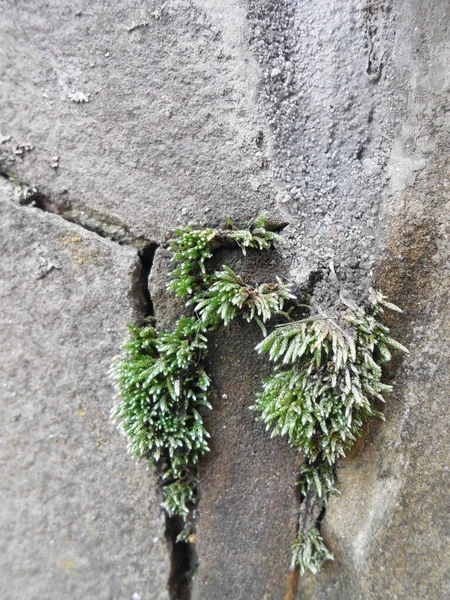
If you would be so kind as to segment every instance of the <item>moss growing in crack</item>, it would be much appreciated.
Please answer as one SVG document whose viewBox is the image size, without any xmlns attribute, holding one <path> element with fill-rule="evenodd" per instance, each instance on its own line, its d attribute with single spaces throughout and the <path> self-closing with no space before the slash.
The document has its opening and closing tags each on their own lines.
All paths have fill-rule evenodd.
<svg viewBox="0 0 450 600">
<path fill-rule="evenodd" d="M 276 364 L 274 375 L 266 380 L 254 408 L 261 412 L 261 418 L 272 431 L 272 435 L 288 435 L 290 444 L 303 452 L 310 463 L 317 460 L 326 461 L 331 465 L 350 448 L 358 435 L 366 418 L 381 415 L 374 405 L 374 399 L 383 400 L 382 392 L 391 388 L 381 382 L 381 364 L 388 353 L 387 345 L 396 343 L 387 336 L 387 329 L 374 318 L 361 312 L 347 314 L 342 317 L 352 326 L 353 332 L 347 332 L 331 318 L 319 315 L 279 327 L 266 338 L 257 348 L 260 352 L 268 352 L 271 360 Z"/>
<path fill-rule="evenodd" d="M 390 387 L 382 382 L 382 364 L 391 358 L 390 347 L 408 351 L 389 336 L 389 330 L 380 322 L 384 307 L 399 311 L 379 293 L 373 293 L 370 305 L 363 309 L 343 303 L 342 310 L 335 314 L 313 314 L 299 321 L 288 321 L 267 334 L 266 325 L 275 316 L 290 319 L 284 311 L 286 303 L 302 308 L 291 292 L 291 286 L 280 281 L 251 286 L 227 265 L 212 273 L 207 270 L 207 262 L 219 246 L 235 245 L 245 254 L 248 249 L 265 250 L 272 247 L 281 237 L 265 228 L 265 219 L 261 217 L 244 229 L 236 229 L 229 223 L 225 229 L 197 229 L 189 225 L 176 229 L 170 244 L 175 265 L 168 288 L 177 296 L 185 299 L 186 312 L 170 331 L 160 331 L 151 326 L 141 328 L 130 325 L 130 338 L 124 343 L 122 355 L 114 360 L 111 371 L 121 401 L 113 411 L 113 417 L 128 436 L 130 450 L 137 459 L 144 459 L 161 467 L 165 499 L 162 506 L 169 516 L 179 515 L 186 520 L 185 538 L 192 534 L 192 521 L 189 516 L 196 494 L 195 466 L 208 448 L 208 435 L 203 422 L 202 411 L 211 408 L 207 398 L 210 381 L 202 365 L 207 352 L 207 334 L 239 317 L 258 323 L 265 337 L 256 349 L 259 353 L 266 354 L 275 366 L 273 374 L 265 380 L 252 408 L 266 424 L 272 435 L 286 435 L 290 443 L 306 457 L 300 473 L 300 489 L 305 499 L 300 509 L 298 533 L 292 547 L 293 553 L 292 565 L 316 573 L 324 561 L 333 559 L 322 539 L 318 527 L 320 514 L 330 495 L 336 492 L 336 463 L 350 448 L 361 433 L 364 421 L 371 417 L 382 417 L 379 406 Z"/>
<path fill-rule="evenodd" d="M 202 294 L 197 294 L 192 303 L 203 322 L 218 324 L 222 322 L 225 327 L 236 317 L 240 316 L 248 322 L 255 320 L 265 334 L 266 332 L 264 324 L 274 316 L 281 312 L 286 301 L 295 297 L 290 293 L 290 286 L 282 283 L 278 278 L 277 283 L 262 284 L 255 288 L 245 283 L 241 276 L 237 275 L 229 266 L 223 266 L 221 270 L 214 273 L 212 285 Z"/>
<path fill-rule="evenodd" d="M 306 497 L 307 494 L 312 491 L 320 499 L 326 501 L 331 494 L 339 493 L 335 485 L 336 483 L 334 469 L 334 465 L 331 465 L 327 462 L 321 462 L 317 461 L 311 464 L 307 462 L 301 466 L 299 475 L 300 475 L 299 485 L 302 495 Z"/>
<path fill-rule="evenodd" d="M 169 516 L 179 515 L 187 518 L 189 511 L 188 506 L 192 504 L 193 500 L 194 492 L 193 486 L 188 482 L 187 482 L 177 480 L 165 487 L 165 494 L 166 498 L 162 505 L 162 507 Z"/>
<path fill-rule="evenodd" d="M 181 316 L 172 331 L 159 331 L 151 326 L 142 328 L 129 326 L 130 335 L 120 356 L 116 357 L 111 368 L 111 374 L 121 401 L 112 411 L 113 418 L 128 437 L 130 451 L 138 460 L 145 459 L 162 467 L 165 500 L 162 506 L 169 516 L 178 515 L 186 518 L 194 501 L 195 467 L 199 459 L 208 449 L 207 439 L 209 435 L 204 426 L 201 407 L 212 408 L 206 398 L 210 382 L 202 364 L 207 352 L 207 334 L 239 316 L 248 321 L 254 319 L 264 328 L 263 323 L 282 310 L 283 304 L 290 296 L 287 286 L 280 283 L 263 285 L 255 289 L 245 284 L 242 279 L 228 267 L 211 274 L 207 273 L 205 263 L 212 255 L 214 249 L 225 244 L 235 244 L 245 253 L 247 248 L 269 249 L 280 236 L 264 228 L 264 218 L 260 217 L 245 230 L 234 229 L 230 224 L 226 230 L 196 229 L 189 225 L 176 230 L 170 244 L 175 264 L 168 287 L 176 296 L 186 298 L 186 310 L 191 313 Z"/>
<path fill-rule="evenodd" d="M 361 433 L 365 420 L 370 417 L 383 417 L 377 406 L 383 399 L 383 393 L 392 389 L 382 382 L 382 365 L 391 358 L 389 346 L 407 353 L 407 349 L 389 336 L 389 330 L 378 320 L 385 306 L 399 311 L 379 293 L 374 293 L 369 310 L 347 308 L 338 318 L 322 314 L 311 316 L 300 321 L 279 326 L 256 347 L 259 352 L 268 354 L 275 367 L 273 375 L 264 381 L 262 391 L 252 409 L 261 413 L 258 419 L 265 422 L 272 436 L 287 435 L 290 444 L 305 455 L 306 463 L 302 468 L 301 488 L 304 495 L 323 504 L 335 490 L 335 466 L 339 458 L 344 456 Z M 300 519 L 293 560 L 303 572 L 306 567 L 314 573 L 320 564 L 331 556 L 325 547 L 315 524 Z"/>
<path fill-rule="evenodd" d="M 263 250 L 272 248 L 276 242 L 281 242 L 282 238 L 276 233 L 265 228 L 266 221 L 264 216 L 260 216 L 253 222 L 248 224 L 247 229 L 236 229 L 229 220 L 226 229 L 196 229 L 190 225 L 175 229 L 173 238 L 170 242 L 170 247 L 173 253 L 172 260 L 176 265 L 171 274 L 172 279 L 167 288 L 173 291 L 175 295 L 182 298 L 192 296 L 201 291 L 207 290 L 214 281 L 214 275 L 208 275 L 205 264 L 208 259 L 212 257 L 214 249 L 228 245 L 238 245 L 245 256 L 247 249 Z"/>
<path fill-rule="evenodd" d="M 333 560 L 333 556 L 326 547 L 318 529 L 313 526 L 305 533 L 299 531 L 296 537 L 292 543 L 292 555 L 291 568 L 299 567 L 300 573 L 302 576 L 307 570 L 315 574 L 319 572 L 325 560 Z"/>
<path fill-rule="evenodd" d="M 207 449 L 208 434 L 205 429 L 199 411 L 200 406 L 209 406 L 206 393 L 209 386 L 209 378 L 196 357 L 207 347 L 200 322 L 191 317 L 182 317 L 173 332 L 158 333 L 153 327 L 142 328 L 130 326 L 130 336 L 124 345 L 122 355 L 114 360 L 111 373 L 122 401 L 113 410 L 112 415 L 128 436 L 130 452 L 138 459 L 147 458 L 152 465 L 164 458 L 171 464 L 163 476 L 168 480 L 185 478 L 192 466 Z"/>
<path fill-rule="evenodd" d="M 167 287 L 178 297 L 183 298 L 189 296 L 208 286 L 209 278 L 206 273 L 205 261 L 212 257 L 212 250 L 211 243 L 215 236 L 214 230 L 210 229 L 198 230 L 188 225 L 174 231 L 174 237 L 170 242 L 170 247 L 173 252 L 172 261 L 177 263 L 175 269 L 171 272 L 172 280 Z"/>
</svg>

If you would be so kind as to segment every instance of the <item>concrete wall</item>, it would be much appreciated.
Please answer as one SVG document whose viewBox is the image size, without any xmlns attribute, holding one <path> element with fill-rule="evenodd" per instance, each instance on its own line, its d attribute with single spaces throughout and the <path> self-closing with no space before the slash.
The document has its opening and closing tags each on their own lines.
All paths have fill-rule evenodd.
<svg viewBox="0 0 450 600">
<path fill-rule="evenodd" d="M 237 0 L 188 0 L 35 2 L 0 2 L 0 155 L 2 322 L 1 366 L 3 419 L 0 450 L 2 474 L 0 593 L 1 598 L 140 599 L 179 598 L 247 600 L 316 599 L 443 598 L 447 593 L 445 543 L 448 524 L 445 489 L 448 369 L 448 255 L 449 143 L 448 96 L 450 91 L 449 8 L 447 0 L 366 2 Z M 217 225 L 226 215 L 241 223 L 264 210 L 275 220 L 286 221 L 284 253 L 270 267 L 301 284 L 316 270 L 324 275 L 313 291 L 314 302 L 325 308 L 333 306 L 338 294 L 327 267 L 332 259 L 345 294 L 359 303 L 372 281 L 406 312 L 390 322 L 395 337 L 408 345 L 412 354 L 391 366 L 386 374 L 396 385 L 386 407 L 386 423 L 370 424 L 363 439 L 339 467 L 341 496 L 330 501 L 322 530 L 337 559 L 316 576 L 300 578 L 297 593 L 289 571 L 289 542 L 294 533 L 297 502 L 294 487 L 299 459 L 282 440 L 272 441 L 247 411 L 266 365 L 251 353 L 259 332 L 239 326 L 214 338 L 210 363 L 215 389 L 208 426 L 213 435 L 212 450 L 202 465 L 196 547 L 201 566 L 192 584 L 185 585 L 162 514 L 156 475 L 126 455 L 126 443 L 108 420 L 114 400 L 107 373 L 111 357 L 117 353 L 128 323 L 144 317 L 148 268 L 155 316 L 168 325 L 177 311 L 165 292 L 168 267 L 164 241 L 175 225 L 189 221 Z M 19 184 L 38 188 L 34 208 L 13 194 Z M 230 252 L 222 258 L 248 269 Z M 148 247 L 143 265 L 137 252 Z"/>
</svg>

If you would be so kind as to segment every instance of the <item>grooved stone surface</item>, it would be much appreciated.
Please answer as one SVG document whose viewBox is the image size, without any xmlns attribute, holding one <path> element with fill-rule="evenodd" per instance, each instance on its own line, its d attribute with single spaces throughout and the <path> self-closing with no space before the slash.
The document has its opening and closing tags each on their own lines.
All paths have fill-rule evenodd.
<svg viewBox="0 0 450 600">
<path fill-rule="evenodd" d="M 2 418 L 0 428 L 0 597 L 4 600 L 30 599 L 129 600 L 137 593 L 142 600 L 167 600 L 168 559 L 164 535 L 164 521 L 155 492 L 155 481 L 143 466 L 137 467 L 126 452 L 125 442 L 108 419 L 113 400 L 107 373 L 110 362 L 124 335 L 124 322 L 134 318 L 129 296 L 130 278 L 136 267 L 136 254 L 35 208 L 15 207 L 3 183 L 0 188 L 0 292 L 1 314 L 0 341 L 0 403 Z"/>
</svg>

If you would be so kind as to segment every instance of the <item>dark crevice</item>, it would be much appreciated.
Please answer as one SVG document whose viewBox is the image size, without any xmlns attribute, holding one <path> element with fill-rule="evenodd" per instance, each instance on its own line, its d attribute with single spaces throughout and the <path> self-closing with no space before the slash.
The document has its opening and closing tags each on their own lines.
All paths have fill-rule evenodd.
<svg viewBox="0 0 450 600">
<path fill-rule="evenodd" d="M 143 314 L 144 318 L 153 317 L 155 316 L 154 312 L 154 308 L 149 288 L 149 279 L 156 251 L 159 246 L 155 243 L 151 243 L 138 252 L 141 264 L 140 272 L 141 288 L 143 299 Z"/>
<path fill-rule="evenodd" d="M 193 579 L 198 568 L 199 562 L 195 544 L 195 530 L 196 508 L 198 501 L 198 487 L 194 486 L 194 498 L 188 507 L 190 513 L 185 517 L 177 515 L 169 516 L 165 511 L 165 537 L 169 554 L 169 561 L 170 567 L 167 585 L 170 600 L 191 600 Z M 170 462 L 169 452 L 164 451 L 162 459 L 154 466 L 159 482 L 159 492 L 163 497 L 164 486 L 172 482 L 162 479 L 169 468 Z"/>
<path fill-rule="evenodd" d="M 190 600 L 191 596 L 192 579 L 198 564 L 197 556 L 195 550 L 195 544 L 188 539 L 180 541 L 179 537 L 184 531 L 188 523 L 181 516 L 170 516 L 165 512 L 165 536 L 169 553 L 170 569 L 168 583 L 169 600 Z M 149 286 L 149 279 L 157 249 L 159 245 L 155 243 L 149 243 L 138 251 L 139 262 L 133 276 L 131 292 L 140 321 L 138 325 L 144 325 L 156 320 L 154 307 L 151 297 Z M 157 468 L 161 491 L 165 483 L 161 478 L 171 460 L 168 454 L 165 454 Z"/>
<path fill-rule="evenodd" d="M 81 227 L 104 238 L 122 245 L 130 245 L 141 251 L 145 252 L 148 246 L 152 244 L 147 238 L 133 234 L 126 225 L 117 220 L 107 218 L 100 213 L 83 206 L 74 206 L 70 201 L 67 196 L 63 194 L 59 202 L 55 202 L 49 195 L 44 193 L 35 187 L 21 181 L 12 173 L 0 170 L 0 176 L 9 181 L 14 186 L 17 205 L 37 208 L 44 212 L 57 215 L 65 220 Z"/>
<path fill-rule="evenodd" d="M 295 538 L 300 531 L 305 532 L 311 527 L 316 525 L 319 526 L 325 515 L 325 503 L 321 500 L 314 502 L 314 495 L 310 493 L 302 493 L 300 484 L 302 476 L 299 471 L 295 488 L 295 497 L 298 513 L 298 518 L 296 526 Z M 318 266 L 315 270 L 311 270 L 306 280 L 299 284 L 294 284 L 290 290 L 296 298 L 296 303 L 302 304 L 309 303 L 309 298 L 313 295 L 316 284 L 322 281 L 325 275 L 324 269 Z M 297 598 L 300 575 L 299 567 L 297 565 L 290 569 L 288 574 L 284 596 L 283 600 L 294 600 Z M 302 318 L 305 314 L 302 314 L 297 317 Z"/>
<path fill-rule="evenodd" d="M 192 589 L 192 580 L 198 565 L 198 558 L 195 549 L 195 545 L 189 541 L 177 541 L 177 537 L 181 534 L 185 526 L 185 522 L 181 517 L 177 516 L 170 517 L 166 515 L 165 526 L 165 534 L 169 549 L 170 555 L 170 571 L 169 575 L 168 588 L 170 600 L 190 600 Z"/>
<path fill-rule="evenodd" d="M 190 530 L 194 529 L 193 517 L 194 511 L 193 510 L 186 520 L 179 516 L 170 516 L 165 512 L 165 536 L 169 553 L 170 569 L 168 583 L 169 600 L 191 600 L 192 580 L 198 565 L 198 560 L 194 543 L 188 539 L 178 539 L 190 524 Z M 142 325 L 152 320 L 156 322 L 154 306 L 151 297 L 149 286 L 149 279 L 157 249 L 159 245 L 155 243 L 149 243 L 138 252 L 140 261 L 134 275 L 132 286 L 132 293 L 138 313 L 141 317 Z M 167 452 L 162 459 L 162 463 L 157 466 L 158 476 L 161 488 L 163 488 L 162 474 L 170 463 L 170 458 Z M 166 468 L 162 469 L 164 462 Z"/>
<path fill-rule="evenodd" d="M 131 283 L 129 295 L 133 304 L 135 311 L 135 324 L 141 327 L 147 325 L 153 320 L 155 320 L 154 308 L 149 288 L 149 279 L 156 251 L 159 246 L 153 242 L 148 242 L 146 246 L 137 251 L 138 261 L 136 261 L 135 267 L 131 274 Z"/>
<path fill-rule="evenodd" d="M 296 492 L 296 499 L 298 506 L 298 521 L 296 531 L 296 536 L 299 532 L 305 534 L 313 527 L 317 527 L 320 531 L 320 526 L 325 516 L 326 508 L 324 500 L 318 497 L 315 490 L 309 490 L 304 494 L 299 491 Z M 298 566 L 295 566 L 289 573 L 287 581 L 287 585 L 285 593 L 284 600 L 295 600 L 297 596 L 300 573 Z M 297 484 L 299 490 L 299 485 L 301 477 L 300 475 Z"/>
<path fill-rule="evenodd" d="M 356 150 L 355 158 L 360 161 L 362 161 L 364 153 L 365 153 L 365 147 L 363 146 L 359 146 L 357 152 Z"/>
</svg>

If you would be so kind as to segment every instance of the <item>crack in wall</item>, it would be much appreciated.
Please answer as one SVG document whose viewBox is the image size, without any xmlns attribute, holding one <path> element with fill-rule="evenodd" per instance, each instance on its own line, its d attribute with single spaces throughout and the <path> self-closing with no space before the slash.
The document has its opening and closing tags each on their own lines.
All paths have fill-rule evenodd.
<svg viewBox="0 0 450 600">
<path fill-rule="evenodd" d="M 91 214 L 86 217 L 86 212 L 75 210 L 69 202 L 57 204 L 36 188 L 19 181 L 10 173 L 0 173 L 4 177 L 15 187 L 16 201 L 23 206 L 31 206 L 48 213 L 55 214 L 67 221 L 74 223 L 95 234 L 121 245 L 131 245 L 136 249 L 139 260 L 131 276 L 130 298 L 135 308 L 138 324 L 142 326 L 150 321 L 157 322 L 149 287 L 149 280 L 158 244 L 142 237 L 133 236 L 124 225 L 113 224 L 113 229 L 105 218 L 95 219 Z M 183 519 L 178 516 L 169 516 L 165 513 L 165 535 L 169 555 L 170 567 L 167 585 L 170 600 L 189 600 L 192 596 L 192 580 L 198 565 L 198 559 L 195 549 L 195 534 L 184 535 L 186 526 Z M 306 520 L 311 525 L 320 523 L 324 516 L 324 507 L 322 502 L 311 507 L 309 497 L 299 497 L 297 498 L 299 510 L 299 527 L 302 520 L 304 528 Z M 300 299 L 313 294 L 316 286 L 324 277 L 323 270 L 310 271 L 308 278 L 301 284 L 293 286 L 292 292 Z M 298 568 L 290 572 L 286 590 L 285 600 L 289 600 L 295 597 L 299 574 Z M 286 223 L 270 225 L 272 230 L 282 230 Z M 191 512 L 189 523 L 194 531 L 195 511 Z M 160 476 L 160 489 L 164 484 Z M 166 455 L 165 460 L 170 460 Z"/>
<path fill-rule="evenodd" d="M 149 279 L 159 244 L 144 237 L 133 235 L 125 225 L 119 222 L 114 223 L 95 212 L 74 208 L 68 200 L 58 204 L 37 188 L 20 181 L 10 172 L 0 171 L 0 175 L 14 186 L 16 203 L 24 207 L 34 207 L 40 210 L 57 216 L 103 238 L 121 245 L 131 245 L 136 249 L 139 260 L 131 275 L 130 299 L 136 311 L 138 324 L 142 326 L 150 320 L 157 321 L 149 287 Z M 190 600 L 192 579 L 198 564 L 194 544 L 189 541 L 176 541 L 184 528 L 183 520 L 178 517 L 170 517 L 165 513 L 165 536 L 168 548 L 170 565 L 169 576 L 167 584 L 170 600 Z"/>
<path fill-rule="evenodd" d="M 122 245 L 130 245 L 141 251 L 145 251 L 149 244 L 155 243 L 145 237 L 133 234 L 126 225 L 117 220 L 107 217 L 96 211 L 83 206 L 75 207 L 66 197 L 59 202 L 55 202 L 48 194 L 44 193 L 37 187 L 28 184 L 18 179 L 14 173 L 0 169 L 0 176 L 7 180 L 14 187 L 16 203 L 20 205 L 34 207 L 46 212 L 60 216 L 64 219 L 104 238 Z"/>
<path fill-rule="evenodd" d="M 198 558 L 195 549 L 195 545 L 189 541 L 177 540 L 184 528 L 184 523 L 182 518 L 178 516 L 170 517 L 166 515 L 166 523 L 165 534 L 170 553 L 170 562 L 171 566 L 169 575 L 168 588 L 170 600 L 191 600 L 192 580 L 198 566 Z"/>
<path fill-rule="evenodd" d="M 168 583 L 169 600 L 190 600 L 191 596 L 192 579 L 198 565 L 198 560 L 194 545 L 191 541 L 179 538 L 186 526 L 183 519 L 178 516 L 170 516 L 165 512 L 165 536 L 170 558 L 170 567 Z M 150 320 L 156 321 L 156 315 L 149 288 L 149 280 L 156 252 L 159 247 L 157 243 L 149 243 L 146 247 L 137 252 L 141 262 L 135 275 L 135 296 L 140 314 L 144 323 Z M 159 468 L 159 479 L 162 489 L 162 469 Z M 167 453 L 163 460 L 171 461 Z"/>
</svg>

